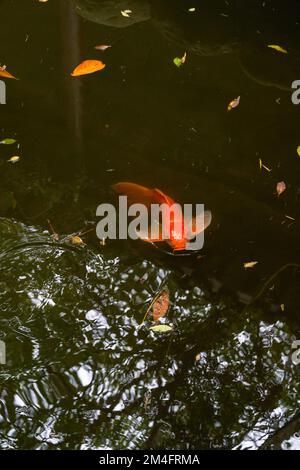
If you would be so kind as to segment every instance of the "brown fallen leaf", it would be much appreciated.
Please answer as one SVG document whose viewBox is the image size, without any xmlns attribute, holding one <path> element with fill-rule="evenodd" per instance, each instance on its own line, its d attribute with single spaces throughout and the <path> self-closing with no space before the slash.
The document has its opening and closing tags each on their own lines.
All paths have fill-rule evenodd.
<svg viewBox="0 0 300 470">
<path fill-rule="evenodd" d="M 106 66 L 103 62 L 96 60 L 85 60 L 75 68 L 73 72 L 72 71 L 71 76 L 75 77 L 83 75 L 91 74 L 104 69 Z"/>
<path fill-rule="evenodd" d="M 257 264 L 259 263 L 256 261 L 251 261 L 253 262 L 248 262 L 244 263 L 244 268 L 246 269 L 250 269 L 252 268 Z"/>
<path fill-rule="evenodd" d="M 229 110 L 227 111 L 231 111 L 231 110 L 236 108 L 238 107 L 240 103 L 241 98 L 240 96 L 236 98 L 230 102 L 227 109 Z"/>
<path fill-rule="evenodd" d="M 98 45 L 94 47 L 96 50 L 104 51 L 107 50 L 107 49 L 113 47 L 110 45 Z"/>
<path fill-rule="evenodd" d="M 277 185 L 277 192 L 278 198 L 284 191 L 285 193 L 286 187 L 286 186 L 285 182 L 281 181 L 283 182 L 279 182 Z"/>
<path fill-rule="evenodd" d="M 166 287 L 160 294 L 154 303 L 152 308 L 153 310 L 153 318 L 155 322 L 157 322 L 166 315 L 169 309 L 169 302 L 170 304 L 169 297 L 169 291 Z"/>
<path fill-rule="evenodd" d="M 6 70 L 6 66 L 2 66 L 2 68 L 0 65 L 0 77 L 6 78 L 17 79 L 16 77 L 11 74 Z"/>
</svg>

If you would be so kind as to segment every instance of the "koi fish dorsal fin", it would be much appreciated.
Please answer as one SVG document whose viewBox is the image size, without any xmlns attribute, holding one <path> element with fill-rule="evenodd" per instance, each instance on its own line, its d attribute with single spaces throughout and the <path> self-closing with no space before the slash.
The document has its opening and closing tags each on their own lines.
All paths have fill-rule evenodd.
<svg viewBox="0 0 300 470">
<path fill-rule="evenodd" d="M 153 204 L 160 204 L 164 203 L 170 205 L 174 204 L 174 201 L 158 189 L 150 189 L 141 185 L 133 183 L 127 182 L 121 182 L 111 186 L 118 194 L 122 195 L 126 195 L 128 198 L 128 205 L 139 203 L 139 204 L 143 204 L 149 208 Z"/>
<path fill-rule="evenodd" d="M 111 186 L 118 194 L 128 196 L 128 205 L 137 204 L 143 204 L 148 207 L 152 204 L 153 194 L 153 190 L 138 184 L 127 182 L 121 182 Z"/>
<path fill-rule="evenodd" d="M 168 205 L 169 206 L 171 206 L 176 203 L 175 202 L 174 200 L 165 194 L 160 190 L 156 188 L 153 190 L 154 194 L 155 202 L 159 204 L 163 204 L 164 203 Z"/>
</svg>

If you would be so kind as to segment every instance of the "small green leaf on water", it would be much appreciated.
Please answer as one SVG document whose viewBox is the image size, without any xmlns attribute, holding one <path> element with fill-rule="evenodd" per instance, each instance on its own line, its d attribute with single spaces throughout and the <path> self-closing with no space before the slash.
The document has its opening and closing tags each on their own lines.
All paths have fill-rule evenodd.
<svg viewBox="0 0 300 470">
<path fill-rule="evenodd" d="M 17 142 L 15 139 L 10 138 L 7 138 L 3 139 L 1 142 L 0 140 L 0 144 L 9 145 L 11 145 Z"/>
<path fill-rule="evenodd" d="M 184 57 L 178 58 L 180 57 L 175 57 L 173 61 L 174 63 L 177 67 L 181 67 L 186 61 L 187 53 L 185 52 L 183 56 Z"/>
<path fill-rule="evenodd" d="M 181 59 L 179 57 L 175 57 L 177 58 L 174 58 L 174 64 L 178 67 L 180 67 L 182 64 Z"/>
<path fill-rule="evenodd" d="M 162 333 L 172 331 L 172 327 L 168 325 L 156 325 L 152 327 L 150 327 L 150 331 L 151 329 L 152 331 Z"/>
</svg>

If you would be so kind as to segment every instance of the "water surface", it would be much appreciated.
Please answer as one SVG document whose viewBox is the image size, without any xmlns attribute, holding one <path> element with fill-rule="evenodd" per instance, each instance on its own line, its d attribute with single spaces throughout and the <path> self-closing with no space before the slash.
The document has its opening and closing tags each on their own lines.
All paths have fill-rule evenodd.
<svg viewBox="0 0 300 470">
<path fill-rule="evenodd" d="M 297 1 L 167 1 L 53 0 L 45 3 L 4 0 L 0 1 L 1 27 L 0 61 L 20 80 L 7 80 L 7 104 L 0 107 L 1 123 L 0 140 L 12 136 L 19 144 L 0 147 L 0 339 L 6 342 L 7 364 L 0 366 L 0 446 L 4 449 L 156 449 L 256 448 L 260 447 L 299 448 L 299 367 L 292 363 L 292 343 L 299 335 L 299 189 L 300 161 L 298 156 L 300 107 L 291 103 L 291 82 L 300 78 L 300 8 Z M 213 212 L 213 222 L 206 235 L 203 253 L 178 259 L 138 242 L 110 242 L 102 247 L 92 231 L 82 237 L 86 246 L 72 246 L 68 237 L 94 227 L 96 206 L 114 200 L 110 185 L 123 180 L 160 188 L 179 202 L 202 202 Z M 169 287 L 172 305 L 165 322 L 173 324 L 173 333 L 161 335 L 150 332 L 151 318 L 138 328 L 151 300 L 164 284 Z M 103 59 L 107 68 L 99 73 L 74 80 L 69 73 L 84 59 Z M 228 114 L 228 102 L 241 95 L 241 106 Z M 185 65 L 177 69 L 172 60 L 188 52 Z M 286 182 L 287 191 L 278 198 L 275 192 L 278 181 Z M 289 54 L 279 53 L 266 47 L 273 43 L 285 48 Z M 101 43 L 113 45 L 104 54 L 93 48 Z M 59 243 L 52 239 L 48 219 L 60 237 Z M 246 261 L 259 261 L 253 270 L 243 269 Z M 15 166 L 6 161 L 14 154 L 22 156 Z M 130 19 L 120 15 L 125 8 L 133 10 Z M 272 171 L 260 170 L 259 159 Z"/>
</svg>

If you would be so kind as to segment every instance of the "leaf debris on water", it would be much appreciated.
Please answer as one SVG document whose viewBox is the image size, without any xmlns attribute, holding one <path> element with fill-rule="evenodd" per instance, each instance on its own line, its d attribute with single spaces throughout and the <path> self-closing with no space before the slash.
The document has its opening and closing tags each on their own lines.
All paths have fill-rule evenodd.
<svg viewBox="0 0 300 470">
<path fill-rule="evenodd" d="M 166 325 L 160 324 L 162 325 L 157 325 L 150 327 L 150 331 L 151 330 L 154 332 L 163 333 L 172 331 L 174 329 L 171 326 L 167 325 Z"/>
<path fill-rule="evenodd" d="M 16 79 L 16 80 L 18 79 L 6 70 L 6 65 L 2 66 L 0 66 L 0 77 L 7 78 Z"/>
<path fill-rule="evenodd" d="M 111 45 L 107 45 L 103 44 L 104 45 L 98 45 L 94 47 L 97 50 L 103 51 L 107 50 L 107 49 L 112 47 Z"/>
<path fill-rule="evenodd" d="M 80 246 L 84 245 L 84 243 L 82 239 L 78 236 L 72 236 L 74 237 L 70 237 L 70 240 L 72 244 Z"/>
<path fill-rule="evenodd" d="M 17 155 L 13 156 L 8 160 L 7 161 L 14 164 L 18 162 L 20 160 L 20 156 L 15 156 Z"/>
<path fill-rule="evenodd" d="M 239 95 L 238 97 L 231 101 L 228 106 L 228 111 L 232 111 L 230 110 L 237 108 L 239 106 L 241 98 Z"/>
<path fill-rule="evenodd" d="M 3 139 L 1 142 L 0 140 L 0 144 L 7 145 L 11 145 L 17 142 L 15 139 L 10 138 L 7 138 Z"/>
<path fill-rule="evenodd" d="M 284 191 L 285 193 L 286 187 L 286 185 L 284 181 L 282 181 L 277 184 L 277 192 L 278 198 Z"/>
<path fill-rule="evenodd" d="M 244 268 L 246 269 L 250 269 L 254 267 L 254 266 L 258 264 L 258 261 L 250 261 L 252 262 L 248 262 L 244 263 Z"/>
<path fill-rule="evenodd" d="M 269 172 L 273 171 L 271 169 L 264 165 L 262 159 L 259 159 L 259 164 L 260 170 L 264 169 Z"/>
<path fill-rule="evenodd" d="M 130 18 L 130 16 L 132 12 L 130 9 L 125 9 L 127 10 L 121 10 L 122 17 L 123 16 L 129 18 Z"/>
<path fill-rule="evenodd" d="M 174 64 L 178 67 L 181 67 L 186 61 L 187 55 L 186 51 L 183 56 L 181 58 L 179 57 L 175 57 L 173 60 Z"/>
<path fill-rule="evenodd" d="M 76 67 L 71 74 L 71 76 L 76 77 L 78 76 L 90 74 L 103 70 L 106 66 L 104 63 L 98 60 L 85 60 Z"/>
<path fill-rule="evenodd" d="M 157 322 L 166 315 L 169 309 L 169 291 L 166 287 L 164 290 L 162 290 L 159 296 L 155 301 L 152 308 L 153 312 L 153 318 L 155 322 Z"/>
<path fill-rule="evenodd" d="M 300 146 L 298 146 L 297 151 L 298 156 L 300 157 Z"/>
<path fill-rule="evenodd" d="M 278 45 L 268 45 L 268 48 L 270 48 L 282 53 L 287 54 L 288 52 L 287 50 L 282 47 Z"/>
</svg>

